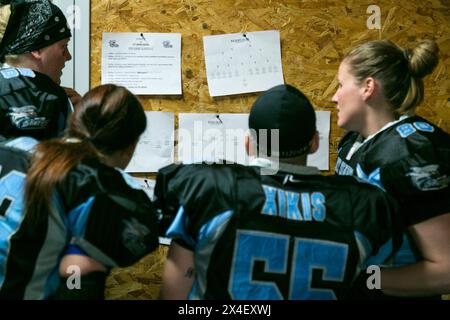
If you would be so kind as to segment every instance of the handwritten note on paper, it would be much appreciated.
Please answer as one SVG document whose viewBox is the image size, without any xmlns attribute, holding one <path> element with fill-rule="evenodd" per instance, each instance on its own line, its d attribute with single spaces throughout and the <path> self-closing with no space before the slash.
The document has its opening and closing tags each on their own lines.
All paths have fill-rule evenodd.
<svg viewBox="0 0 450 320">
<path fill-rule="evenodd" d="M 173 162 L 174 152 L 174 114 L 170 112 L 145 111 L 147 119 L 147 128 L 140 138 L 132 159 L 125 171 L 130 172 L 156 172 L 161 168 Z"/>
<path fill-rule="evenodd" d="M 184 163 L 195 163 L 205 161 L 221 163 L 225 160 L 229 162 L 244 164 L 248 164 L 248 158 L 246 154 L 244 141 L 245 135 L 248 129 L 248 114 L 205 114 L 179 113 L 178 148 L 178 156 L 180 161 Z"/>
<path fill-rule="evenodd" d="M 316 167 L 320 170 L 329 170 L 329 144 L 330 122 L 330 111 L 316 111 L 316 126 L 319 133 L 320 140 L 319 143 L 319 149 L 313 154 L 308 155 L 307 160 L 307 165 Z"/>
<path fill-rule="evenodd" d="M 182 93 L 181 80 L 181 34 L 177 33 L 103 33 L 102 46 L 102 84 L 111 83 L 123 86 L 129 89 L 133 94 L 173 94 L 178 95 Z"/>
<path fill-rule="evenodd" d="M 207 77 L 209 91 L 211 96 L 219 96 L 264 91 L 274 86 L 284 83 L 281 60 L 280 37 L 279 31 L 260 31 L 254 32 L 209 36 L 203 37 Z"/>
</svg>

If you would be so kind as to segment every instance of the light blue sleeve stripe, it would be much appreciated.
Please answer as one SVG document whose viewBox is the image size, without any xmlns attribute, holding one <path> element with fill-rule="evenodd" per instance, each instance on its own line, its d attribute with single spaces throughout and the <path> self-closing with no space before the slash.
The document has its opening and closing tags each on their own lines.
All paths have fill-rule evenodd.
<svg viewBox="0 0 450 320">
<path fill-rule="evenodd" d="M 357 165 L 356 169 L 357 177 L 366 182 L 370 184 L 374 185 L 378 187 L 384 191 L 386 191 L 381 181 L 380 170 L 380 168 L 375 169 L 374 171 L 368 174 L 365 174 L 360 164 L 357 164 Z"/>
<path fill-rule="evenodd" d="M 13 140 L 12 140 L 5 144 L 6 146 L 11 147 L 22 150 L 27 152 L 31 152 L 33 148 L 37 145 L 38 141 L 30 137 L 20 137 Z"/>
<path fill-rule="evenodd" d="M 184 208 L 181 206 L 178 211 L 176 216 L 174 220 L 166 232 L 166 236 L 170 238 L 178 238 L 182 240 L 187 244 L 193 248 L 195 247 L 195 241 L 189 234 L 187 230 L 187 226 L 189 218 L 185 212 Z"/>
<path fill-rule="evenodd" d="M 85 233 L 87 221 L 89 217 L 94 201 L 95 197 L 90 197 L 87 201 L 83 203 L 69 212 L 68 216 L 69 224 L 72 236 L 73 237 L 82 237 Z"/>
<path fill-rule="evenodd" d="M 366 264 L 366 268 L 367 267 L 371 265 L 382 265 L 386 263 L 388 258 L 392 254 L 393 250 L 393 244 L 392 239 L 389 239 L 388 241 L 383 244 L 375 255 L 371 256 L 368 260 Z"/>
<path fill-rule="evenodd" d="M 361 233 L 357 231 L 354 231 L 355 240 L 356 240 L 358 248 L 359 248 L 361 261 L 360 262 L 364 265 L 367 259 L 371 254 L 373 250 L 372 246 L 369 240 Z"/>
<path fill-rule="evenodd" d="M 225 226 L 226 222 L 228 222 L 233 214 L 233 210 L 229 210 L 216 216 L 210 220 L 202 226 L 199 232 L 199 247 L 203 247 L 208 242 L 214 239 L 219 229 Z"/>
<path fill-rule="evenodd" d="M 413 264 L 417 262 L 417 260 L 412 250 L 410 242 L 406 233 L 404 233 L 403 236 L 402 241 L 403 241 L 401 246 L 399 250 L 397 251 L 395 255 L 392 263 L 392 267 L 398 267 L 406 265 Z"/>
</svg>

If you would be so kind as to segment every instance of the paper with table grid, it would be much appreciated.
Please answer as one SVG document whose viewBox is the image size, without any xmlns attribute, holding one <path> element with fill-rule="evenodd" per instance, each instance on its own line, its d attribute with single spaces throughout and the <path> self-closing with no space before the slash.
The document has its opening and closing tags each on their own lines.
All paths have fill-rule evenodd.
<svg viewBox="0 0 450 320">
<path fill-rule="evenodd" d="M 280 36 L 279 31 L 272 30 L 270 31 L 263 31 L 231 34 L 208 36 L 203 37 L 207 78 L 209 90 L 211 96 L 220 96 L 264 91 L 274 86 L 284 83 L 281 59 Z"/>
</svg>

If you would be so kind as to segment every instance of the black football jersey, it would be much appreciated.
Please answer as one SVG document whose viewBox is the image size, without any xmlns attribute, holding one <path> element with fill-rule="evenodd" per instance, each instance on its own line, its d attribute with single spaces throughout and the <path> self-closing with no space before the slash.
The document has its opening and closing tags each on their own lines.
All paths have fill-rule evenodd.
<svg viewBox="0 0 450 320">
<path fill-rule="evenodd" d="M 0 173 L 0 299 L 46 299 L 54 293 L 60 282 L 58 269 L 60 261 L 68 245 L 73 244 L 82 249 L 86 254 L 102 263 L 107 267 L 126 266 L 136 262 L 158 246 L 158 231 L 156 213 L 149 198 L 131 178 L 123 172 L 103 165 L 96 160 L 86 160 L 71 170 L 66 178 L 56 189 L 53 195 L 53 210 L 40 217 L 25 216 L 23 194 L 29 155 L 17 149 L 17 145 L 9 144 L 8 148 L 0 148 L 2 169 Z"/>
<path fill-rule="evenodd" d="M 2 68 L 0 71 L 0 134 L 7 138 L 11 138 L 23 136 L 28 136 L 40 140 L 58 137 L 66 127 L 66 120 L 71 110 L 68 98 L 64 90 L 50 79 L 47 75 L 25 68 Z"/>
<path fill-rule="evenodd" d="M 359 137 L 357 133 L 351 132 L 344 136 L 339 146 L 339 156 L 336 166 L 336 173 L 340 175 L 354 175 L 362 179 L 379 186 L 391 194 L 400 202 L 406 223 L 410 225 L 415 224 L 438 215 L 450 212 L 450 135 L 431 123 L 418 116 L 413 116 L 400 121 L 377 134 L 371 139 L 364 143 L 353 152 L 352 148 Z"/>
<path fill-rule="evenodd" d="M 356 132 L 348 132 L 341 141 L 338 148 L 339 154 L 336 165 L 336 173 L 340 175 L 354 175 L 381 188 L 390 194 L 399 202 L 401 215 L 406 227 L 439 215 L 450 212 L 450 135 L 426 120 L 418 116 L 413 116 L 400 120 L 378 133 L 367 141 L 361 141 L 361 137 Z M 403 244 L 393 261 L 393 266 L 398 266 L 413 263 L 421 258 L 409 236 L 405 233 Z"/>
<path fill-rule="evenodd" d="M 177 213 L 166 235 L 181 245 L 194 252 L 196 276 L 189 298 L 194 299 L 333 299 L 345 297 L 356 274 L 371 264 L 381 264 L 391 255 L 400 242 L 393 231 L 399 223 L 395 220 L 396 205 L 385 193 L 369 184 L 361 184 L 351 177 L 321 177 L 314 168 L 299 167 L 295 170 L 281 171 L 274 175 L 260 175 L 260 168 L 237 165 L 171 165 L 159 171 L 155 191 L 157 202 L 163 211 Z"/>
</svg>

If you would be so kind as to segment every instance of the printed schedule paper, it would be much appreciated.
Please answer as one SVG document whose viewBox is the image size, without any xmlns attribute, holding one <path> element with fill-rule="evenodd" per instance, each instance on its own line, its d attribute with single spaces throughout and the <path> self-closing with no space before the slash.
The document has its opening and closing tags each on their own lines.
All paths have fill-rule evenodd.
<svg viewBox="0 0 450 320">
<path fill-rule="evenodd" d="M 133 93 L 139 95 L 151 95 L 155 94 L 162 95 L 178 95 L 182 94 L 181 76 L 181 34 L 177 33 L 103 33 L 102 46 L 102 67 L 101 74 L 102 84 L 112 83 L 126 87 Z"/>
<path fill-rule="evenodd" d="M 208 114 L 180 113 L 179 118 L 178 141 L 178 160 L 184 163 L 196 163 L 204 161 L 209 162 L 224 163 L 224 160 L 235 163 L 248 164 L 248 158 L 245 149 L 244 139 L 248 129 L 248 114 Z"/>
<path fill-rule="evenodd" d="M 208 36 L 203 37 L 204 48 L 207 78 L 209 90 L 211 96 L 221 96 L 264 91 L 274 86 L 284 83 L 281 60 L 280 37 L 279 31 L 271 30 L 273 31 L 263 31 L 231 34 Z"/>
<path fill-rule="evenodd" d="M 128 172 L 156 172 L 161 168 L 169 164 L 173 163 L 174 157 L 174 113 L 169 112 L 145 111 L 147 119 L 147 128 L 141 136 L 139 140 L 133 156 L 125 171 Z M 134 124 L 130 123 L 130 127 Z"/>
<path fill-rule="evenodd" d="M 248 129 L 248 118 L 249 114 L 208 114 L 180 113 L 179 118 L 178 141 L 178 160 L 184 163 L 196 163 L 204 161 L 209 162 L 223 163 L 225 161 L 248 165 L 250 160 L 246 153 L 245 148 L 244 139 Z M 316 167 L 320 170 L 329 170 L 329 147 L 330 115 L 330 111 L 316 111 L 316 115 L 317 121 L 316 126 L 319 133 L 320 141 L 319 149 L 313 154 L 307 155 L 307 165 Z"/>
<path fill-rule="evenodd" d="M 320 170 L 329 170 L 329 144 L 330 122 L 330 111 L 316 111 L 316 126 L 319 133 L 319 149 L 313 154 L 309 154 L 307 158 L 307 165 L 316 167 Z"/>
</svg>

